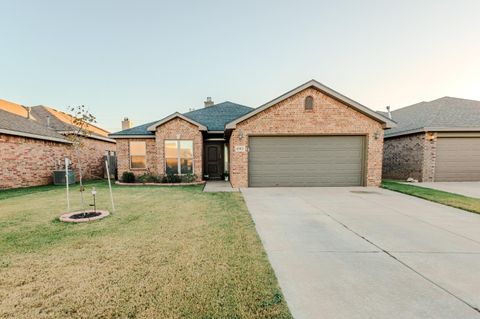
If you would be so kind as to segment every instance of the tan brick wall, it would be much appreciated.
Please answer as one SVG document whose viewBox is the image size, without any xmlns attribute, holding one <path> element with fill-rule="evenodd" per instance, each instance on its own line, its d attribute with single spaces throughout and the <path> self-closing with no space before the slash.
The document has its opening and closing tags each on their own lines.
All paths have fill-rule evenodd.
<svg viewBox="0 0 480 319">
<path fill-rule="evenodd" d="M 248 152 L 235 152 L 235 146 L 242 145 L 248 148 L 248 137 L 254 135 L 316 135 L 327 134 L 331 135 L 340 134 L 365 135 L 367 142 L 366 167 L 366 186 L 377 186 L 381 183 L 383 139 L 383 129 L 380 123 L 362 114 L 334 99 L 313 88 L 309 88 L 297 94 L 238 124 L 230 138 L 230 173 L 232 185 L 236 187 L 248 187 Z M 304 110 L 304 98 L 309 95 L 314 96 L 314 105 L 313 110 Z M 243 131 L 244 139 L 239 138 L 239 131 Z M 378 138 L 373 137 L 378 133 Z"/>
<path fill-rule="evenodd" d="M 86 179 L 98 179 L 104 178 L 104 170 L 105 172 L 104 156 L 106 151 L 116 151 L 116 144 L 104 141 L 93 139 L 87 138 L 89 139 L 83 139 L 82 146 L 79 153 L 82 161 L 82 170 Z M 76 154 L 72 150 L 71 155 L 75 166 Z"/>
<path fill-rule="evenodd" d="M 421 181 L 428 182 L 433 182 L 435 177 L 436 156 L 437 140 L 437 134 L 433 132 L 433 138 L 429 139 L 428 136 L 431 133 L 425 133 L 424 137 L 425 141 L 423 155 L 424 159 L 423 164 L 423 175 Z"/>
<path fill-rule="evenodd" d="M 406 180 L 411 177 L 418 180 L 427 182 L 434 180 L 436 145 L 436 139 L 429 140 L 426 133 L 421 133 L 389 138 L 384 141 L 384 155 L 383 178 L 390 179 Z"/>
<path fill-rule="evenodd" d="M 199 181 L 203 178 L 203 139 L 202 134 L 198 127 L 182 119 L 176 118 L 158 127 L 154 138 L 146 139 L 117 139 L 118 155 L 118 173 L 120 179 L 124 171 L 132 171 L 136 176 L 141 175 L 148 171 L 160 175 L 165 175 L 165 170 L 164 141 L 169 139 L 174 140 L 193 140 L 194 146 L 194 172 L 197 176 Z M 130 169 L 129 141 L 145 141 L 147 146 L 147 169 Z"/>
<path fill-rule="evenodd" d="M 203 171 L 203 137 L 201 132 L 197 126 L 179 118 L 176 118 L 158 127 L 156 133 L 156 142 L 158 155 L 157 158 L 157 165 L 160 174 L 165 174 L 164 140 L 193 140 L 194 148 L 194 172 L 197 176 L 198 181 L 202 181 Z"/>
<path fill-rule="evenodd" d="M 160 174 L 157 170 L 157 154 L 155 138 L 137 138 L 133 139 L 117 139 L 117 160 L 118 178 L 121 179 L 122 175 L 125 171 L 131 171 L 137 176 L 141 175 L 149 171 L 156 174 Z M 144 141 L 146 144 L 146 169 L 134 169 L 130 168 L 130 156 L 129 145 L 130 141 Z"/>
<path fill-rule="evenodd" d="M 384 151 L 383 178 L 405 180 L 410 177 L 418 180 L 422 180 L 423 172 L 423 153 L 425 141 L 424 138 L 424 134 L 416 134 L 390 138 L 384 141 Z"/>
<path fill-rule="evenodd" d="M 78 162 L 73 148 L 67 144 L 33 139 L 7 135 L 0 135 L 0 188 L 12 188 L 34 186 L 50 184 L 53 182 L 52 173 L 58 162 L 62 163 L 62 169 L 65 156 L 69 157 L 73 162 L 73 168 L 76 169 Z M 90 139 L 85 139 L 83 147 L 79 153 L 82 160 L 85 179 L 90 179 L 99 177 L 103 177 L 103 156 L 106 150 L 111 150 L 115 151 L 116 147 L 115 143 L 111 143 Z"/>
</svg>

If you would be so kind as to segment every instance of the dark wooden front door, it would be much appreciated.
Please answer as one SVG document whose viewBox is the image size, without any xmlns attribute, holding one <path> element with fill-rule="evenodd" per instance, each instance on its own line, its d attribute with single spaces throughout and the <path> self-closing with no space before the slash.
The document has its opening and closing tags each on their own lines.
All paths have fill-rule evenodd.
<svg viewBox="0 0 480 319">
<path fill-rule="evenodd" d="M 205 170 L 205 174 L 208 175 L 208 179 L 220 179 L 222 178 L 224 162 L 223 157 L 223 149 L 224 147 L 222 143 L 207 143 L 205 149 L 205 161 L 206 165 Z"/>
</svg>

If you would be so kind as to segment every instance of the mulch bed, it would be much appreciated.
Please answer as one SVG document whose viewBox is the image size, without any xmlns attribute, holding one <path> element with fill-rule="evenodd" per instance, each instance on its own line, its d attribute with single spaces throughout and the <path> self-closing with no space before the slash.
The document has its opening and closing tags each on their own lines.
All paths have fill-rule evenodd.
<svg viewBox="0 0 480 319">
<path fill-rule="evenodd" d="M 207 182 L 203 181 L 198 182 L 182 183 L 127 183 L 116 181 L 118 182 L 115 182 L 116 185 L 125 186 L 182 186 L 199 185 L 203 185 Z"/>
<path fill-rule="evenodd" d="M 107 217 L 110 213 L 108 211 L 102 210 L 101 210 L 94 211 L 84 211 L 86 212 L 80 211 L 63 214 L 59 219 L 64 222 L 74 222 L 72 223 L 87 222 L 92 221 L 100 219 Z"/>
</svg>

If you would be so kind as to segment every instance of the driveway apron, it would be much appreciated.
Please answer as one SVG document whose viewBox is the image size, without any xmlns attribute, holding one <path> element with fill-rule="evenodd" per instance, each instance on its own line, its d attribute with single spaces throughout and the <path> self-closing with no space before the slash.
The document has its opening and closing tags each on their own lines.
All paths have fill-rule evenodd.
<svg viewBox="0 0 480 319">
<path fill-rule="evenodd" d="M 478 291 L 480 280 L 480 216 L 398 193 L 376 188 L 351 187 L 347 188 L 255 188 L 241 189 L 246 202 L 292 314 L 297 318 L 480 318 L 480 295 Z"/>
</svg>

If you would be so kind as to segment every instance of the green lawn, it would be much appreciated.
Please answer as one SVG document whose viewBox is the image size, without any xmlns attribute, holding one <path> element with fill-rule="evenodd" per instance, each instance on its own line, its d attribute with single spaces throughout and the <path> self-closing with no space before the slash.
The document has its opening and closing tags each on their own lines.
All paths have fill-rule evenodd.
<svg viewBox="0 0 480 319">
<path fill-rule="evenodd" d="M 179 187 L 114 187 L 117 210 L 114 214 L 102 220 L 85 224 L 67 224 L 59 222 L 57 218 L 64 212 L 66 204 L 64 188 L 50 186 L 18 191 L 0 191 L 0 318 L 9 318 L 201 318 L 291 318 L 275 277 L 240 193 L 203 193 L 201 186 Z M 109 208 L 108 188 L 104 182 L 87 185 L 87 200 L 91 199 L 89 192 L 92 186 L 98 187 L 98 208 Z M 79 193 L 78 186 L 72 188 L 73 207 L 79 208 Z"/>
<path fill-rule="evenodd" d="M 384 180 L 381 187 L 391 190 L 414 196 L 435 202 L 475 213 L 480 213 L 480 199 L 447 192 L 423 187 L 416 186 L 411 184 L 406 184 L 388 180 Z"/>
</svg>

